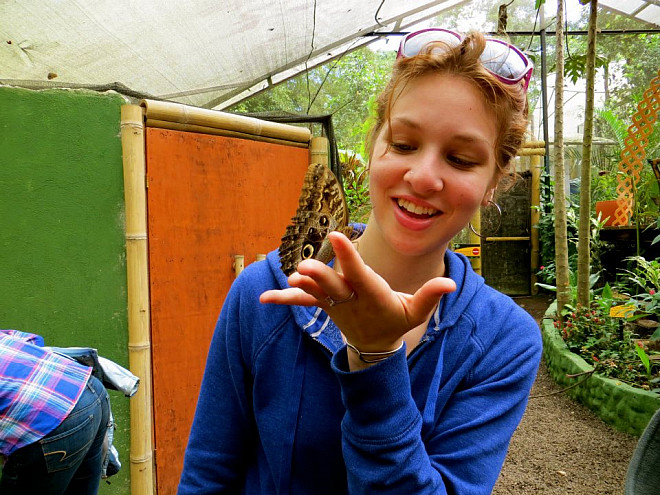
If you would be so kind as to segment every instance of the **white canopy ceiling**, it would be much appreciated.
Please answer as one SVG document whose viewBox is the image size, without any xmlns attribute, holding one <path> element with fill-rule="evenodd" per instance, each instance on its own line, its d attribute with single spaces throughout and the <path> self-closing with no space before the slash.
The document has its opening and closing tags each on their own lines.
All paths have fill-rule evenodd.
<svg viewBox="0 0 660 495">
<path fill-rule="evenodd" d="M 374 41 L 375 37 L 362 37 L 363 33 L 374 31 L 399 31 L 467 0 L 269 0 L 190 0 L 184 1 L 138 0 L 125 1 L 107 0 L 88 2 L 77 0 L 5 0 L 0 3 L 0 32 L 4 41 L 0 49 L 0 79 L 44 81 L 56 74 L 57 81 L 98 85 L 117 81 L 138 92 L 203 107 L 227 106 L 232 97 L 280 81 L 334 57 L 345 51 Z"/>
<path fill-rule="evenodd" d="M 373 42 L 377 38 L 364 35 L 373 31 L 386 32 L 404 31 L 413 25 L 470 0 L 232 0 L 99 0 L 92 2 L 77 0 L 1 0 L 0 5 L 0 31 L 3 41 L 0 45 L 0 82 L 47 87 L 50 79 L 60 85 L 105 85 L 118 82 L 138 93 L 207 108 L 223 108 L 262 89 L 336 57 L 347 51 Z M 660 0 L 599 0 L 600 5 L 650 23 L 660 24 Z"/>
</svg>

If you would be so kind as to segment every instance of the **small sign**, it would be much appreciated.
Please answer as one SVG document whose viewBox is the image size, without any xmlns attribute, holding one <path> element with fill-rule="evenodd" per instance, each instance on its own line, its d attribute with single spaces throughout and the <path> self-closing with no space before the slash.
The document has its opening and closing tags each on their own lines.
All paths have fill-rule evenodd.
<svg viewBox="0 0 660 495">
<path fill-rule="evenodd" d="M 610 308 L 609 316 L 615 318 L 625 318 L 632 315 L 635 310 L 635 306 L 630 304 L 626 305 L 622 305 L 614 306 Z"/>
<path fill-rule="evenodd" d="M 459 253 L 464 255 L 468 257 L 476 257 L 480 256 L 480 247 L 473 246 L 469 246 L 467 247 L 463 247 L 455 250 L 456 253 Z"/>
</svg>

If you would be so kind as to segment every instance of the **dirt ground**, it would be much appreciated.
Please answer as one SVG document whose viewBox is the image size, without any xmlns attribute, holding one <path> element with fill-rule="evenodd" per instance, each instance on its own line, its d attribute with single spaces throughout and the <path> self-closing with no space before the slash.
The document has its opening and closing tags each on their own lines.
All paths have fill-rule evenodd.
<svg viewBox="0 0 660 495">
<path fill-rule="evenodd" d="M 493 492 L 494 495 L 535 493 L 544 494 L 594 494 L 603 495 L 624 493 L 624 481 L 627 467 L 637 442 L 636 437 L 616 431 L 602 421 L 587 408 L 567 397 L 553 381 L 542 362 L 523 420 L 513 437 L 502 472 Z M 540 321 L 551 300 L 546 294 L 540 296 L 515 298 L 518 303 Z"/>
</svg>

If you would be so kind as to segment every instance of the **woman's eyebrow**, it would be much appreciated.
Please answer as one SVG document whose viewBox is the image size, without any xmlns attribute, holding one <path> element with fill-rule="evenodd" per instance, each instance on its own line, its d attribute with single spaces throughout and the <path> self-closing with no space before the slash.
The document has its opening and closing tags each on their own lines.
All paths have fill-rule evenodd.
<svg viewBox="0 0 660 495">
<path fill-rule="evenodd" d="M 423 126 L 413 120 L 406 117 L 396 117 L 391 119 L 391 128 L 395 125 L 400 125 L 414 129 L 421 129 Z"/>
<path fill-rule="evenodd" d="M 488 146 L 492 146 L 492 143 L 485 138 L 473 133 L 467 132 L 463 133 L 459 133 L 452 136 L 452 139 L 456 140 L 469 145 L 484 144 Z M 398 125 L 415 130 L 423 129 L 421 128 L 425 127 L 416 121 L 406 117 L 395 117 L 391 119 L 391 129 Z"/>
</svg>

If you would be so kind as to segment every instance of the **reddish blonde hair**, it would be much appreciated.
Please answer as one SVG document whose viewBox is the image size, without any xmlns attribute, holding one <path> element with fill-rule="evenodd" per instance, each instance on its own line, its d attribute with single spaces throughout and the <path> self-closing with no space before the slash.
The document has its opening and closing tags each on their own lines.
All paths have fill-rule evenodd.
<svg viewBox="0 0 660 495">
<path fill-rule="evenodd" d="M 485 47 L 485 39 L 482 33 L 470 32 L 459 46 L 453 47 L 443 46 L 443 51 L 437 50 L 433 51 L 434 45 L 430 44 L 423 53 L 413 57 L 396 59 L 389 82 L 377 99 L 377 114 L 376 119 L 367 137 L 367 149 L 371 158 L 375 139 L 389 120 L 393 104 L 407 84 L 421 77 L 431 74 L 450 74 L 465 78 L 473 83 L 484 97 L 487 107 L 491 109 L 496 119 L 497 136 L 495 144 L 496 167 L 501 175 L 507 174 L 512 161 L 523 143 L 527 127 L 528 104 L 526 92 L 522 84 L 509 85 L 502 82 L 484 68 L 479 59 Z"/>
</svg>

